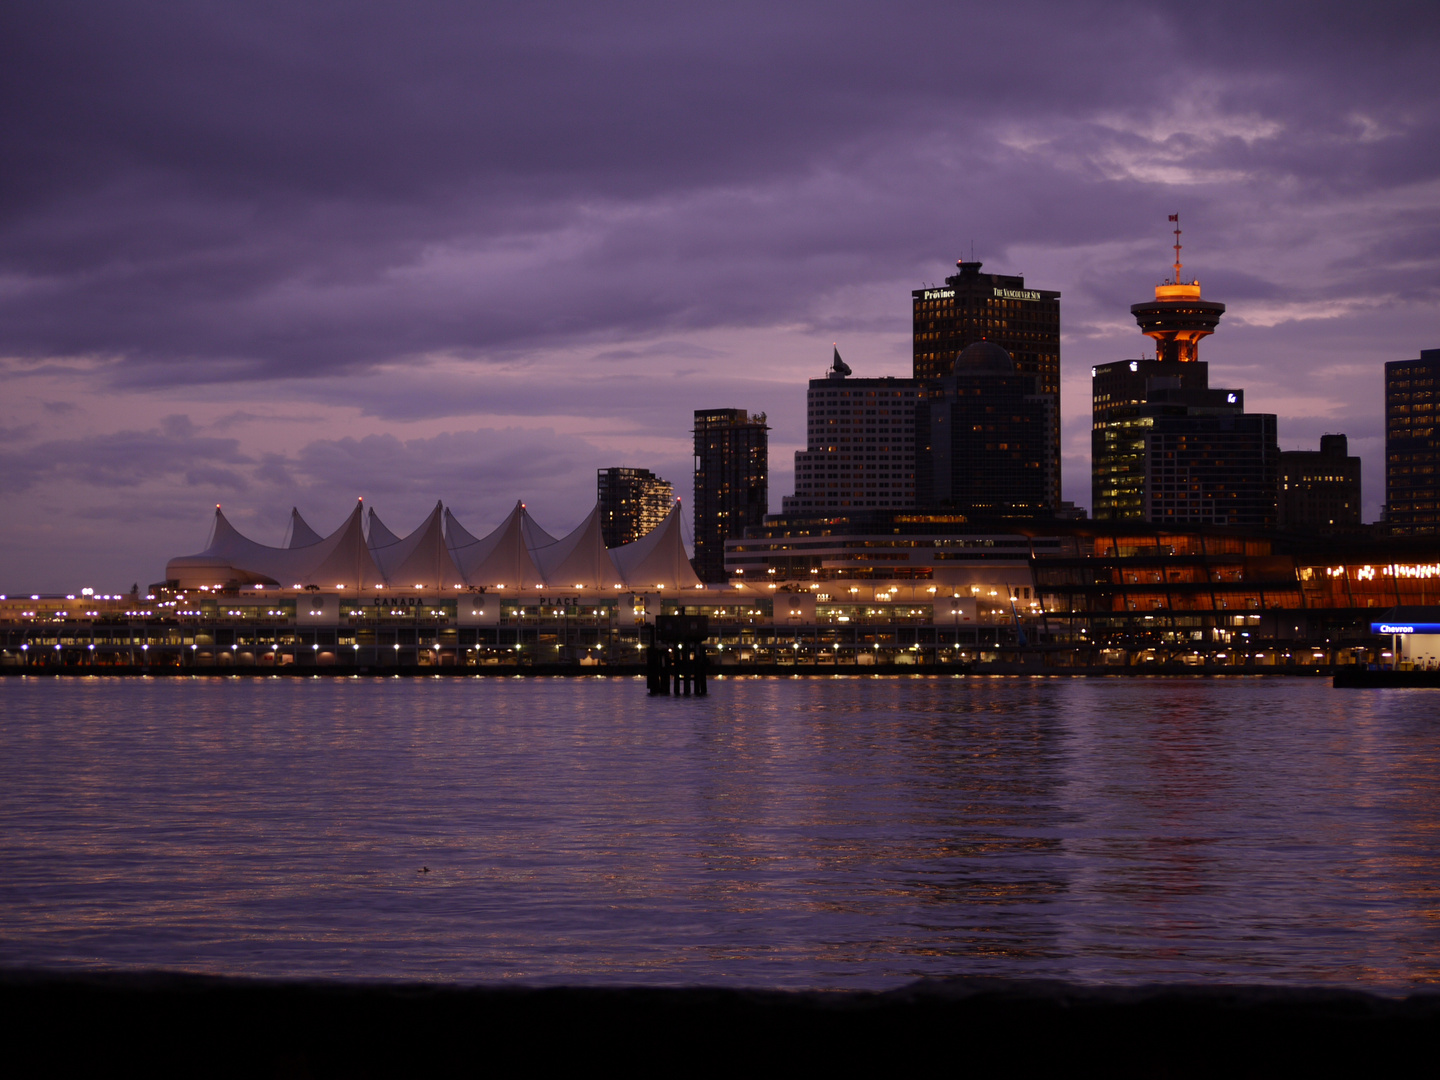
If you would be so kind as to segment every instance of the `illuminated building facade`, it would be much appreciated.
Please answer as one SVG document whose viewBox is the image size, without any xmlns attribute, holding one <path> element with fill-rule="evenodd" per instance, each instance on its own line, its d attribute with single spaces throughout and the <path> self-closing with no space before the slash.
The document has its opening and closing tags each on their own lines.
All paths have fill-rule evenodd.
<svg viewBox="0 0 1440 1080">
<path fill-rule="evenodd" d="M 915 421 L 918 382 L 901 378 L 853 378 L 836 350 L 832 367 L 826 378 L 810 380 L 807 395 L 807 450 L 795 452 L 795 495 L 782 498 L 783 514 L 866 508 L 909 508 L 915 505 L 916 432 Z"/>
<path fill-rule="evenodd" d="M 1037 393 L 1053 395 L 1056 405 L 1049 441 L 1053 460 L 1048 467 L 1058 479 L 1060 472 L 1059 402 L 1060 398 L 1060 292 L 1026 288 L 1023 276 L 981 273 L 981 261 L 957 261 L 957 273 L 946 278 L 942 287 L 912 290 L 913 346 L 913 375 L 917 380 L 947 377 L 960 353 L 975 342 L 990 341 L 1009 352 L 1020 374 L 1037 377 Z"/>
<path fill-rule="evenodd" d="M 1258 529 L 1276 528 L 1278 523 L 1277 491 L 1280 459 L 1275 415 L 1245 413 L 1243 389 L 1209 388 L 1206 363 L 1141 359 L 1102 364 L 1093 369 L 1092 482 L 1092 518 L 1101 521 L 1146 521 L 1164 525 L 1226 525 Z"/>
<path fill-rule="evenodd" d="M 1009 354 L 997 344 L 981 341 L 964 348 L 949 375 L 923 383 L 915 416 L 919 449 L 916 460 L 917 506 L 951 510 L 972 517 L 1036 517 L 1058 506 L 1059 480 L 1052 437 L 1056 427 L 1057 397 L 1039 391 L 1039 377 L 1020 372 Z"/>
<path fill-rule="evenodd" d="M 1392 532 L 1402 535 L 1433 535 L 1440 531 L 1440 429 L 1437 425 L 1437 415 L 1440 411 L 1440 349 L 1422 350 L 1418 359 L 1386 363 L 1386 522 Z"/>
<path fill-rule="evenodd" d="M 693 514 L 695 571 L 702 582 L 724 582 L 724 540 L 741 535 L 746 526 L 761 524 L 768 510 L 768 428 L 764 412 L 752 415 L 737 409 L 695 410 L 694 415 L 693 441 L 694 461 L 694 491 Z"/>
<path fill-rule="evenodd" d="M 672 485 L 648 470 L 623 467 L 614 467 L 597 470 L 597 493 L 602 537 L 606 546 L 612 548 L 636 541 L 661 524 L 669 513 L 674 501 Z"/>
<path fill-rule="evenodd" d="M 1349 454 L 1345 434 L 1326 434 L 1321 437 L 1319 451 L 1285 451 L 1280 454 L 1280 473 L 1279 526 L 1285 529 L 1313 529 L 1326 530 L 1361 525 L 1361 460 Z"/>
<path fill-rule="evenodd" d="M 496 580 L 491 570 L 530 556 L 544 581 L 449 586 L 381 584 L 363 591 L 337 585 L 274 588 L 239 582 L 188 587 L 172 580 L 126 595 L 0 596 L 0 668 L 82 673 L 180 669 L 362 674 L 509 674 L 564 666 L 603 665 L 630 675 L 657 614 L 706 615 L 712 632 L 706 649 L 717 668 L 751 664 L 805 668 L 1081 673 L 1109 670 L 1319 673 L 1334 665 L 1440 664 L 1440 652 L 1424 627 L 1440 623 L 1440 569 L 1432 537 L 1256 533 L 1238 529 L 1087 522 L 1008 523 L 1000 529 L 953 514 L 875 510 L 772 517 L 726 545 L 733 580 L 711 587 L 679 580 L 690 571 L 680 540 L 678 508 L 648 537 L 607 554 L 614 562 L 586 585 L 574 572 L 587 549 L 599 557 L 597 514 L 563 538 L 543 536 L 520 508 L 476 544 L 451 520 L 445 539 L 458 567 L 477 582 Z M 333 556 L 325 542 L 273 549 L 226 534 L 206 548 L 212 571 L 236 561 L 270 578 L 289 559 Z M 196 557 L 181 556 L 166 565 L 180 574 L 200 568 Z M 332 536 L 350 537 L 349 522 Z"/>
</svg>

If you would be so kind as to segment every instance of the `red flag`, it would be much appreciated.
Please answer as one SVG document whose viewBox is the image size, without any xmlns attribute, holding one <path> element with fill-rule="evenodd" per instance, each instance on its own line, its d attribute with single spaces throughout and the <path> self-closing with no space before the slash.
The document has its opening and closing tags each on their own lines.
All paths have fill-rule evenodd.
<svg viewBox="0 0 1440 1080">
<path fill-rule="evenodd" d="M 1178 213 L 1176 214 L 1169 215 L 1168 220 L 1172 222 L 1178 222 Z"/>
</svg>

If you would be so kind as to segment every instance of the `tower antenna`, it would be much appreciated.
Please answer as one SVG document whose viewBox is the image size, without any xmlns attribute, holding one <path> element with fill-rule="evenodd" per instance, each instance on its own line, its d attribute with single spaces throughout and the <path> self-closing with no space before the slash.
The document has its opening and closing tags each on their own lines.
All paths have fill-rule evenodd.
<svg viewBox="0 0 1440 1080">
<path fill-rule="evenodd" d="M 1180 258 L 1181 245 L 1180 241 L 1181 231 L 1179 224 L 1179 213 L 1169 215 L 1169 221 L 1175 223 L 1174 233 L 1175 237 L 1175 243 L 1174 284 L 1181 285 L 1181 270 L 1182 266 Z"/>
</svg>

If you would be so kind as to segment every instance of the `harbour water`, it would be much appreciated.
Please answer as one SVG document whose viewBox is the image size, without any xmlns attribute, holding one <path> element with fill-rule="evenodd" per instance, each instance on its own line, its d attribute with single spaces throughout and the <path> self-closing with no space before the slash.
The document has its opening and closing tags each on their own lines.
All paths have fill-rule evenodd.
<svg viewBox="0 0 1440 1080">
<path fill-rule="evenodd" d="M 239 975 L 553 983 L 888 988 L 923 976 L 988 975 L 1122 984 L 1161 981 L 1329 984 L 1398 992 L 1440 982 L 1440 690 L 1343 691 L 1317 679 L 1004 679 L 905 678 L 715 679 L 707 699 L 649 699 L 637 679 L 232 679 L 0 679 L 0 965 L 48 968 L 164 969 Z"/>
</svg>

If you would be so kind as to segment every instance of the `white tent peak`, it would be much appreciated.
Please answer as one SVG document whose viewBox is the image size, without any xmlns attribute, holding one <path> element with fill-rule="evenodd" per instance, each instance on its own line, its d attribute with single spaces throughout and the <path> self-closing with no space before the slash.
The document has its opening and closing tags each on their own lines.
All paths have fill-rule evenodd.
<svg viewBox="0 0 1440 1080">
<path fill-rule="evenodd" d="M 321 542 L 323 538 L 307 524 L 296 507 L 292 507 L 290 535 L 286 547 L 293 549 L 309 546 Z"/>
<path fill-rule="evenodd" d="M 396 536 L 371 508 L 367 541 L 365 506 L 358 502 L 337 531 L 320 538 L 292 508 L 291 533 L 287 547 L 267 547 L 240 534 L 217 505 L 209 542 L 201 553 L 169 560 L 166 576 L 184 588 L 255 584 L 288 588 L 421 588 L 447 591 L 465 586 L 511 588 L 612 589 L 619 585 L 641 588 L 688 589 L 701 585 L 684 550 L 681 507 L 678 501 L 660 525 L 636 542 L 609 550 L 604 545 L 598 504 L 567 536 L 556 539 L 536 524 L 519 501 L 501 524 L 482 538 L 473 535 L 438 501 L 422 523 L 405 537 Z"/>
<path fill-rule="evenodd" d="M 438 500 L 435 507 L 420 526 L 403 538 L 398 538 L 383 525 L 375 511 L 371 508 L 369 548 L 387 584 L 393 587 L 421 587 L 452 590 L 463 585 L 463 577 L 447 549 L 442 529 L 444 509 Z"/>
<path fill-rule="evenodd" d="M 256 584 L 286 587 L 317 585 L 323 588 L 362 588 L 380 583 L 381 576 L 364 542 L 361 510 L 358 505 L 335 532 L 305 547 L 278 548 L 260 544 L 238 532 L 217 506 L 210 543 L 202 553 L 170 560 L 166 572 L 167 579 L 177 581 L 182 588 L 232 584 Z"/>
<path fill-rule="evenodd" d="M 448 550 L 467 584 L 480 587 L 530 588 L 544 584 L 544 579 L 531 553 L 532 549 L 555 543 L 553 538 L 532 521 L 522 503 L 518 501 L 511 512 L 498 527 L 482 538 L 477 538 L 462 526 L 449 510 L 444 514 Z"/>
<path fill-rule="evenodd" d="M 611 549 L 610 554 L 625 585 L 637 587 L 693 588 L 702 584 L 684 550 L 681 507 L 678 500 L 663 521 L 643 537 L 629 544 Z"/>
<path fill-rule="evenodd" d="M 369 536 L 369 543 L 372 549 L 376 547 L 393 545 L 402 539 L 385 526 L 372 506 L 369 512 L 368 532 Z"/>
<path fill-rule="evenodd" d="M 554 587 L 612 588 L 620 580 L 603 540 L 600 511 L 597 503 L 585 520 L 565 537 L 533 552 L 547 585 Z"/>
</svg>

